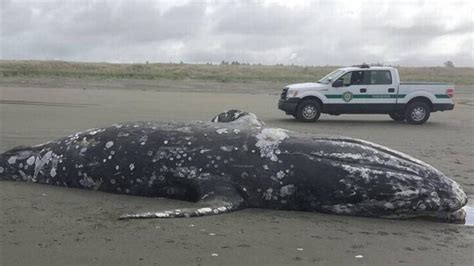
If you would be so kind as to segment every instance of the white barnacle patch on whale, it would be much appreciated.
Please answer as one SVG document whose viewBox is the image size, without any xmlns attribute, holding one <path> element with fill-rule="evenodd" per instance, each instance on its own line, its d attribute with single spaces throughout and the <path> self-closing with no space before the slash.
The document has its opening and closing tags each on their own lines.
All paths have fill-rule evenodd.
<svg viewBox="0 0 474 266">
<path fill-rule="evenodd" d="M 135 167 L 134 163 L 130 163 L 132 164 L 129 164 L 129 168 L 132 172 L 133 171 Z"/>
<path fill-rule="evenodd" d="M 286 174 L 284 174 L 286 173 L 280 170 L 276 175 L 278 179 L 280 179 L 284 178 Z"/>
<path fill-rule="evenodd" d="M 47 164 L 50 160 L 53 154 L 52 150 L 47 152 L 41 157 L 36 157 L 35 164 L 35 168 L 33 178 L 34 181 L 38 175 L 38 173 L 42 170 L 43 166 Z"/>
<path fill-rule="evenodd" d="M 351 204 L 337 204 L 330 207 L 330 208 L 334 213 L 339 214 L 350 214 L 354 211 L 353 209 L 353 205 Z"/>
<path fill-rule="evenodd" d="M 33 165 L 34 164 L 36 159 L 35 156 L 32 156 L 28 158 L 26 162 L 28 165 Z"/>
<path fill-rule="evenodd" d="M 94 129 L 90 129 L 85 132 L 88 133 L 90 135 L 97 135 L 95 134 L 100 133 L 106 130 L 104 129 L 98 129 L 92 128 Z"/>
<path fill-rule="evenodd" d="M 126 132 L 119 132 L 117 135 L 117 137 L 128 137 L 130 134 Z"/>
<path fill-rule="evenodd" d="M 219 134 L 227 134 L 228 133 L 228 129 L 226 128 L 220 128 L 216 130 L 216 133 Z"/>
<path fill-rule="evenodd" d="M 202 208 L 200 208 L 196 210 L 199 214 L 207 214 L 212 213 L 212 208 L 206 207 Z"/>
<path fill-rule="evenodd" d="M 284 197 L 289 196 L 293 194 L 294 194 L 295 190 L 295 186 L 292 184 L 288 184 L 290 185 L 282 186 L 280 189 L 280 197 Z"/>
<path fill-rule="evenodd" d="M 420 194 L 420 191 L 417 189 L 413 187 L 412 188 L 399 186 L 400 191 L 395 192 L 393 198 L 396 199 L 404 199 L 406 200 L 418 198 Z"/>
<path fill-rule="evenodd" d="M 8 163 L 11 164 L 15 164 L 17 159 L 17 156 L 12 156 L 8 159 Z"/>
<path fill-rule="evenodd" d="M 263 194 L 262 197 L 266 200 L 271 200 L 272 198 L 273 189 L 271 188 L 267 189 Z"/>
<path fill-rule="evenodd" d="M 114 142 L 112 141 L 108 141 L 105 145 L 105 146 L 107 149 L 111 148 L 114 144 Z"/>
<path fill-rule="evenodd" d="M 370 160 L 371 158 L 366 157 L 368 156 L 363 156 L 362 154 L 352 153 L 325 153 L 322 151 L 318 151 L 316 152 L 312 152 L 310 153 L 319 157 L 331 158 L 342 159 L 350 159 L 356 161 L 363 159 L 363 158 L 368 159 Z"/>
<path fill-rule="evenodd" d="M 95 186 L 96 184 L 94 180 L 90 177 L 88 177 L 85 173 L 83 178 L 79 180 L 79 183 L 83 186 L 87 188 L 91 188 Z"/>
<path fill-rule="evenodd" d="M 383 172 L 379 170 L 369 168 L 361 167 L 355 167 L 350 165 L 344 164 L 340 166 L 349 173 L 351 177 L 358 177 L 362 178 L 367 184 L 370 180 L 378 175 L 383 175 Z"/>
<path fill-rule="evenodd" d="M 194 167 L 178 167 L 174 169 L 170 169 L 171 172 L 177 177 L 186 178 L 190 179 L 198 177 L 197 176 L 198 170 Z"/>
<path fill-rule="evenodd" d="M 0 174 L 4 172 L 4 168 L 0 166 Z"/>
<path fill-rule="evenodd" d="M 143 135 L 145 136 L 140 137 L 139 141 L 141 146 L 145 145 L 148 140 L 148 136 L 147 135 Z"/>
<path fill-rule="evenodd" d="M 260 150 L 261 157 L 268 158 L 273 161 L 278 161 L 278 158 L 274 151 L 277 150 L 279 145 L 282 141 L 288 137 L 288 135 L 285 130 L 277 128 L 264 128 L 256 137 L 257 141 L 256 145 Z"/>
<path fill-rule="evenodd" d="M 203 149 L 199 151 L 201 152 L 199 153 L 203 154 L 207 152 L 211 151 L 211 149 Z"/>
<path fill-rule="evenodd" d="M 176 131 L 184 132 L 188 133 L 192 132 L 192 131 L 191 127 L 187 126 L 182 127 L 176 128 Z"/>
</svg>

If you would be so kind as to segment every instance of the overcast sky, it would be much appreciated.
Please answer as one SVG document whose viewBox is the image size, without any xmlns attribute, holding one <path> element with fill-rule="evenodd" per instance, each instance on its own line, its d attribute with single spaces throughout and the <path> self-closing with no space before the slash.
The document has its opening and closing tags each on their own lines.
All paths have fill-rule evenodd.
<svg viewBox="0 0 474 266">
<path fill-rule="evenodd" d="M 391 1 L 331 1 L 310 1 L 220 0 L 179 1 L 89 0 L 1 0 L 0 59 L 25 59 L 122 62 L 174 62 L 199 63 L 229 61 L 269 64 L 328 65 L 348 65 L 365 62 L 377 62 L 410 66 L 438 66 L 450 59 L 457 66 L 473 66 L 474 18 L 474 6 L 471 1 L 409 1 L 405 0 Z"/>
</svg>

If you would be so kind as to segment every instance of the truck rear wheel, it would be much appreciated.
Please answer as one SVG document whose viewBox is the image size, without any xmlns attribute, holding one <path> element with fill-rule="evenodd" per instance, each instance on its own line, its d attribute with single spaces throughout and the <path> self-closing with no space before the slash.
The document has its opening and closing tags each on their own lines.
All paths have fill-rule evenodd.
<svg viewBox="0 0 474 266">
<path fill-rule="evenodd" d="M 304 101 L 298 105 L 296 117 L 299 120 L 305 122 L 312 122 L 316 121 L 319 117 L 321 113 L 321 106 L 319 102 L 312 100 L 306 100 Z"/>
<path fill-rule="evenodd" d="M 389 114 L 389 115 L 393 120 L 398 121 L 404 121 L 405 119 L 405 114 L 396 112 L 392 113 Z"/>
<path fill-rule="evenodd" d="M 407 108 L 406 111 L 405 117 L 408 123 L 413 124 L 422 124 L 426 122 L 429 119 L 431 110 L 429 105 L 424 102 L 418 101 L 416 102 L 410 103 Z"/>
</svg>

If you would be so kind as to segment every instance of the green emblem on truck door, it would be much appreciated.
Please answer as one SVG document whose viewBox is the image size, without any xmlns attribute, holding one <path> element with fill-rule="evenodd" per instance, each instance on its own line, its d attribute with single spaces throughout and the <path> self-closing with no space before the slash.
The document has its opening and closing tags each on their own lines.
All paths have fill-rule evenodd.
<svg viewBox="0 0 474 266">
<path fill-rule="evenodd" d="M 351 92 L 347 91 L 342 94 L 342 99 L 346 102 L 348 102 L 352 100 L 353 96 L 353 94 Z"/>
</svg>

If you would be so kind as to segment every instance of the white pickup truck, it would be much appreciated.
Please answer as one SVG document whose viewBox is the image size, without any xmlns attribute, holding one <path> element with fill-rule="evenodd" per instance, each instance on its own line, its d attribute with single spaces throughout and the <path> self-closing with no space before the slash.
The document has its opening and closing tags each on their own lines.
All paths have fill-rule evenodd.
<svg viewBox="0 0 474 266">
<path fill-rule="evenodd" d="M 304 83 L 288 85 L 283 90 L 278 105 L 279 109 L 301 121 L 308 122 L 316 121 L 323 112 L 331 115 L 350 114 L 388 114 L 395 121 L 406 121 L 412 124 L 422 124 L 428 120 L 431 112 L 450 110 L 454 108 L 452 98 L 454 94 L 454 85 L 444 83 L 408 82 L 401 83 L 398 70 L 392 67 L 371 67 L 365 65 L 337 69 L 315 83 Z"/>
</svg>

